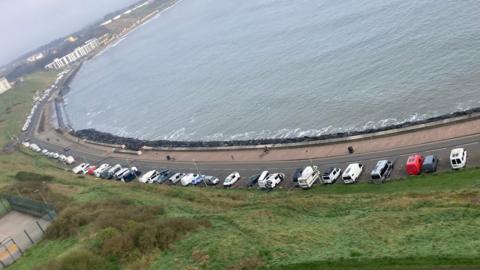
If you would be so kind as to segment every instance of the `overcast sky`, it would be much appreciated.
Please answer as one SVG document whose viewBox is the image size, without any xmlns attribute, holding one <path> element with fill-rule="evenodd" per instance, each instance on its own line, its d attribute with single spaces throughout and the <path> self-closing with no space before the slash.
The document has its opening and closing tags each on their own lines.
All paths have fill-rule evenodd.
<svg viewBox="0 0 480 270">
<path fill-rule="evenodd" d="M 0 66 L 6 64 L 21 55 L 41 45 L 80 29 L 84 26 L 93 22 L 111 12 L 127 6 L 139 0 L 0 0 Z"/>
</svg>

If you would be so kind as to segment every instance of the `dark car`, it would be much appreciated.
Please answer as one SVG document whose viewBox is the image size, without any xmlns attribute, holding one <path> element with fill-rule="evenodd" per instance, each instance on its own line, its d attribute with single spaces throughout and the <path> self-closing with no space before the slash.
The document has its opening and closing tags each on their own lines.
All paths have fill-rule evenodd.
<svg viewBox="0 0 480 270">
<path fill-rule="evenodd" d="M 141 173 L 137 168 L 133 167 L 124 175 L 123 176 L 121 180 L 124 182 L 130 182 L 137 178 Z"/>
<path fill-rule="evenodd" d="M 162 170 L 159 175 L 157 183 L 161 183 L 165 182 L 168 178 L 174 174 L 174 173 L 169 170 Z"/>
<path fill-rule="evenodd" d="M 294 172 L 292 176 L 293 183 L 294 182 L 298 182 L 298 180 L 301 176 L 304 169 L 305 168 L 297 168 Z"/>
<path fill-rule="evenodd" d="M 247 182 L 246 186 L 249 187 L 253 187 L 257 185 L 259 177 L 260 177 L 260 174 L 258 174 L 256 175 L 250 176 L 247 181 Z"/>
<path fill-rule="evenodd" d="M 425 157 L 424 162 L 422 166 L 422 169 L 424 173 L 433 173 L 437 171 L 438 163 L 439 161 L 437 157 L 433 155 L 430 155 Z"/>
</svg>

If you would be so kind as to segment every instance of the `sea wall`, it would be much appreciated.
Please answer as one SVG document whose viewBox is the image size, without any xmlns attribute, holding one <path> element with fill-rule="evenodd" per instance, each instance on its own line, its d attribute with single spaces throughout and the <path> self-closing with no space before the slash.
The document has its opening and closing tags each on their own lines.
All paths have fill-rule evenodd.
<svg viewBox="0 0 480 270">
<path fill-rule="evenodd" d="M 355 136 L 379 134 L 389 131 L 400 131 L 410 128 L 409 131 L 417 127 L 422 129 L 427 124 L 434 123 L 442 124 L 445 120 L 456 119 L 464 120 L 471 116 L 480 116 L 480 107 L 473 109 L 446 114 L 422 120 L 406 122 L 399 124 L 373 129 L 335 133 L 312 137 L 306 137 L 275 139 L 236 140 L 232 141 L 179 141 L 157 140 L 146 140 L 117 136 L 112 134 L 91 129 L 87 129 L 75 131 L 71 131 L 72 135 L 86 140 L 115 145 L 124 145 L 128 149 L 136 151 L 141 150 L 143 146 L 155 148 L 208 148 L 231 147 L 259 146 L 264 145 L 280 145 L 306 143 L 319 142 L 335 139 L 341 139 Z"/>
</svg>

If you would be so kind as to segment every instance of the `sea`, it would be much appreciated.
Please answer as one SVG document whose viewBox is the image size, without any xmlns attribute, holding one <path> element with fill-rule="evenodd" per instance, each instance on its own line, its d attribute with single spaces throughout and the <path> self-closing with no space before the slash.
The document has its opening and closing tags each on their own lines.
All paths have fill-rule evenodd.
<svg viewBox="0 0 480 270">
<path fill-rule="evenodd" d="M 84 64 L 71 85 L 71 89 L 65 98 L 67 112 L 73 128 L 77 130 L 90 128 L 118 135 L 152 140 L 161 139 L 186 141 L 197 140 L 244 140 L 266 138 L 291 138 L 381 127 L 408 121 L 413 121 L 480 106 L 480 1 L 476 0 L 341 0 L 182 0 Z"/>
</svg>

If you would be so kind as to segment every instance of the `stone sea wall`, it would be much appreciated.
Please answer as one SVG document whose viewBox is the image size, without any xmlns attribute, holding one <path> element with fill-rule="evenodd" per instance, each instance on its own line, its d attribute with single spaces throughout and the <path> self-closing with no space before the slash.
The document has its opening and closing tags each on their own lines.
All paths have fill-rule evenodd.
<svg viewBox="0 0 480 270">
<path fill-rule="evenodd" d="M 71 131 L 72 135 L 86 140 L 109 144 L 125 145 L 127 149 L 138 151 L 144 146 L 153 147 L 191 148 L 196 147 L 219 147 L 242 146 L 249 146 L 298 143 L 318 141 L 330 139 L 337 139 L 360 135 L 364 135 L 403 128 L 412 127 L 439 121 L 459 117 L 472 115 L 480 112 L 480 107 L 478 108 L 456 112 L 422 120 L 414 121 L 373 129 L 327 134 L 319 136 L 277 139 L 263 139 L 245 140 L 223 141 L 188 141 L 146 140 L 117 136 L 112 134 L 91 129 L 87 129 L 75 131 Z"/>
</svg>

